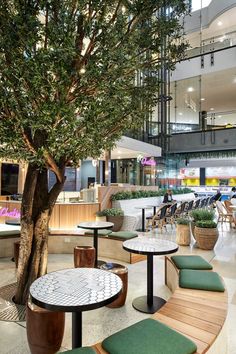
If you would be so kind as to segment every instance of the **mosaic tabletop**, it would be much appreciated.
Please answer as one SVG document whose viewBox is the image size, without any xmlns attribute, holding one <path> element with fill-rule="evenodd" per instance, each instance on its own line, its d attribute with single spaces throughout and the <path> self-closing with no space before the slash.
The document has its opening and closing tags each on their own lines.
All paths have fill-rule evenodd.
<svg viewBox="0 0 236 354">
<path fill-rule="evenodd" d="M 123 248 L 133 253 L 148 254 L 158 255 L 162 255 L 176 252 L 178 249 L 178 245 L 175 243 L 171 241 L 159 239 L 152 237 L 139 237 L 123 242 Z"/>
<path fill-rule="evenodd" d="M 115 225 L 114 224 L 110 222 L 100 221 L 90 221 L 86 222 L 82 222 L 78 224 L 78 227 L 82 228 L 93 229 L 102 229 L 111 228 Z"/>
<path fill-rule="evenodd" d="M 34 281 L 30 288 L 30 293 L 32 297 L 32 301 L 37 305 L 48 309 L 68 312 L 77 311 L 84 311 L 94 309 L 109 304 L 115 299 L 116 299 L 122 288 L 122 281 L 118 276 L 108 271 L 92 268 L 75 268 L 73 269 L 65 269 L 49 273 L 41 277 Z"/>
</svg>

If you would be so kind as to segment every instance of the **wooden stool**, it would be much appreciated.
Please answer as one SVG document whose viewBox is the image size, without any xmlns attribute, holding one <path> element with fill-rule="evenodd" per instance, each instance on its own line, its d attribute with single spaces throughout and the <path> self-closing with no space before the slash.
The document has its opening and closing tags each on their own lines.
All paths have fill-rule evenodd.
<svg viewBox="0 0 236 354">
<path fill-rule="evenodd" d="M 84 267 L 93 268 L 95 265 L 95 248 L 91 246 L 76 246 L 74 249 L 74 266 L 75 268 L 80 267 Z"/>
<path fill-rule="evenodd" d="M 101 264 L 100 269 L 106 270 L 112 272 L 120 277 L 122 281 L 123 285 L 122 291 L 118 298 L 110 304 L 106 306 L 110 308 L 115 308 L 122 307 L 125 303 L 127 294 L 128 282 L 128 268 L 120 264 L 112 263 L 106 263 L 102 265 Z"/>
<path fill-rule="evenodd" d="M 26 311 L 26 329 L 28 342 L 30 349 L 31 354 L 55 354 L 60 349 L 63 338 L 64 333 L 65 319 L 65 313 L 63 312 L 50 311 L 39 307 L 35 305 L 29 300 L 27 304 Z"/>
<path fill-rule="evenodd" d="M 14 243 L 14 247 L 13 254 L 15 265 L 16 269 L 18 267 L 19 253 L 20 245 L 20 241 L 15 241 Z"/>
</svg>

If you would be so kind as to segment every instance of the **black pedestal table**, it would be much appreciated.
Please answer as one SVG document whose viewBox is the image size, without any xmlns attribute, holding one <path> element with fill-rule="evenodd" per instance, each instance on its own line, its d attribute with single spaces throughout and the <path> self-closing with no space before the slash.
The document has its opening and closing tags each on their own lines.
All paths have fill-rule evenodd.
<svg viewBox="0 0 236 354">
<path fill-rule="evenodd" d="M 114 224 L 110 222 L 102 222 L 104 221 L 98 222 L 93 221 L 91 222 L 82 222 L 76 227 L 86 229 L 93 230 L 93 242 L 95 250 L 95 267 L 99 266 L 98 265 L 98 261 L 97 257 L 98 253 L 98 230 L 107 229 L 113 228 Z"/>
<path fill-rule="evenodd" d="M 74 268 L 72 269 L 65 269 L 49 273 L 39 278 L 33 282 L 30 288 L 30 293 L 32 298 L 32 302 L 38 306 L 53 311 L 72 312 L 72 348 L 82 347 L 82 312 L 99 308 L 109 304 L 117 299 L 122 289 L 122 281 L 117 275 L 107 271 L 95 268 Z"/>
<path fill-rule="evenodd" d="M 146 206 L 142 207 L 135 207 L 135 209 L 142 209 L 142 228 L 137 230 L 138 231 L 144 232 L 146 231 L 145 228 L 145 209 L 149 209 L 152 207 Z"/>
<path fill-rule="evenodd" d="M 167 240 L 163 240 L 154 238 L 142 237 L 138 237 L 133 239 L 125 241 L 123 244 L 123 248 L 128 251 L 132 253 L 147 255 L 147 295 L 136 298 L 133 302 L 133 307 L 137 310 L 146 313 L 154 313 L 165 304 L 165 300 L 159 297 L 153 295 L 153 255 L 164 255 L 173 253 L 178 250 L 178 245 L 175 243 Z"/>
</svg>

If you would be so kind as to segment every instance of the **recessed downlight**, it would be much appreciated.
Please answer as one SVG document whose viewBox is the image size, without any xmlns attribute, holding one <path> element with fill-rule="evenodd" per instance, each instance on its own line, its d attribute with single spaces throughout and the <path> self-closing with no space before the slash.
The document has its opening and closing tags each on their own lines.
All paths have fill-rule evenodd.
<svg viewBox="0 0 236 354">
<path fill-rule="evenodd" d="M 218 26 L 222 26 L 223 25 L 222 21 L 218 21 L 217 24 Z"/>
<path fill-rule="evenodd" d="M 194 90 L 194 88 L 192 87 L 188 87 L 187 90 L 187 92 L 193 92 Z"/>
</svg>

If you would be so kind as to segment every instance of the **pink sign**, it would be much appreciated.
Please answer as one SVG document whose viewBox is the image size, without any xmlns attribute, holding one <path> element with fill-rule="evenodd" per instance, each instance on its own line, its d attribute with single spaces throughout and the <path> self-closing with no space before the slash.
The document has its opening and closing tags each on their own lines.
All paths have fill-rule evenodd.
<svg viewBox="0 0 236 354">
<path fill-rule="evenodd" d="M 21 214 L 20 214 L 19 210 L 18 210 L 14 208 L 14 210 L 13 211 L 9 211 L 9 209 L 7 208 L 1 208 L 0 211 L 0 217 L 5 217 L 16 218 L 20 218 Z"/>
<path fill-rule="evenodd" d="M 141 163 L 143 166 L 146 165 L 152 166 L 156 166 L 156 161 L 152 159 L 147 159 L 149 158 L 145 157 L 143 159 L 142 157 Z"/>
</svg>

